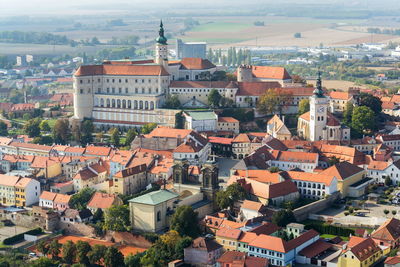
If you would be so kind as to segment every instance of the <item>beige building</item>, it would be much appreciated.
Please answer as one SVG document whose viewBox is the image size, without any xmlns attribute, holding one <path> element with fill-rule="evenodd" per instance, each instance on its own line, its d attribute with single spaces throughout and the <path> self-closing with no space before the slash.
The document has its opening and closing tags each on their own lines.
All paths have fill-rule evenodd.
<svg viewBox="0 0 400 267">
<path fill-rule="evenodd" d="M 240 125 L 239 121 L 232 117 L 218 117 L 217 127 L 217 131 L 224 135 L 225 132 L 229 134 L 239 134 L 240 130 Z"/>
<path fill-rule="evenodd" d="M 130 200 L 129 199 L 130 213 L 133 230 L 147 232 L 158 232 L 166 229 L 169 225 L 167 213 L 172 213 L 174 209 L 174 203 L 178 198 L 179 195 L 171 191 L 165 190 L 159 190 L 138 197 Z"/>
<path fill-rule="evenodd" d="M 108 178 L 108 172 L 106 166 L 101 162 L 103 161 L 99 161 L 99 163 L 92 164 L 79 170 L 77 174 L 76 174 L 73 179 L 74 189 L 76 193 L 84 188 L 91 188 L 106 181 Z"/>
<path fill-rule="evenodd" d="M 259 133 L 253 132 L 255 133 L 243 133 L 238 135 L 233 139 L 232 144 L 232 149 L 233 157 L 236 159 L 242 159 L 246 157 L 258 148 L 262 146 L 262 141 L 265 137 L 267 133 Z"/>
<path fill-rule="evenodd" d="M 113 182 L 110 191 L 117 194 L 128 195 L 136 193 L 142 190 L 153 181 L 149 180 L 146 174 L 147 169 L 146 164 L 140 164 L 140 165 L 133 167 L 125 169 L 116 173 L 113 177 Z"/>
<path fill-rule="evenodd" d="M 354 103 L 354 99 L 352 95 L 348 92 L 333 91 L 329 93 L 330 99 L 330 111 L 333 113 L 342 112 L 345 110 L 347 103 Z"/>
<path fill-rule="evenodd" d="M 271 136 L 280 140 L 291 140 L 292 135 L 291 134 L 289 130 L 281 119 L 276 115 L 274 115 L 267 123 L 267 133 L 271 135 Z"/>
</svg>

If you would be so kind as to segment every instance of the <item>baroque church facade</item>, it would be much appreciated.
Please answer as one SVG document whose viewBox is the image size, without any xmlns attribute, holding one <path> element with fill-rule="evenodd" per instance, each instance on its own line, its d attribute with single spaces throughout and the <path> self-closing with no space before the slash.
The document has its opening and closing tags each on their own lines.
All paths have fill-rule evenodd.
<svg viewBox="0 0 400 267">
<path fill-rule="evenodd" d="M 331 141 L 341 141 L 350 140 L 350 128 L 340 123 L 340 122 L 333 114 L 329 112 L 330 100 L 328 96 L 323 94 L 321 78 L 319 73 L 317 84 L 312 96 L 309 97 L 310 107 L 310 111 L 303 114 L 299 117 L 297 131 L 300 137 L 310 141 L 328 140 Z"/>
</svg>

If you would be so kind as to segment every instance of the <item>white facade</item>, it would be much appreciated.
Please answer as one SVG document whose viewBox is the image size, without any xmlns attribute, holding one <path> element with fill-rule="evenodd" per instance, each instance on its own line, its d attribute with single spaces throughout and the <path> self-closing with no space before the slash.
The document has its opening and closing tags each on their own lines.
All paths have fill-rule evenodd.
<svg viewBox="0 0 400 267">
<path fill-rule="evenodd" d="M 317 161 L 309 162 L 310 163 L 291 161 L 284 161 L 270 160 L 266 162 L 272 167 L 277 167 L 282 170 L 287 171 L 289 171 L 297 168 L 302 170 L 306 172 L 313 172 L 313 171 L 318 165 L 318 159 Z"/>
<path fill-rule="evenodd" d="M 317 181 L 305 181 L 296 179 L 292 179 L 298 188 L 300 193 L 302 197 L 306 198 L 315 199 L 321 199 L 325 197 L 326 195 L 330 195 L 336 192 L 337 192 L 337 181 L 336 177 L 334 177 L 329 185 L 326 185 L 325 183 Z"/>
<path fill-rule="evenodd" d="M 398 184 L 400 181 L 400 170 L 397 163 L 390 163 L 392 164 L 388 164 L 386 168 L 380 168 L 372 167 L 373 164 L 367 167 L 367 169 L 368 177 L 372 178 L 378 183 L 384 183 L 386 177 L 390 177 L 392 181 L 393 184 Z"/>
<path fill-rule="evenodd" d="M 34 179 L 30 179 L 29 183 L 26 185 L 25 190 L 25 206 L 30 206 L 34 204 L 39 202 L 40 193 L 40 182 Z"/>
</svg>

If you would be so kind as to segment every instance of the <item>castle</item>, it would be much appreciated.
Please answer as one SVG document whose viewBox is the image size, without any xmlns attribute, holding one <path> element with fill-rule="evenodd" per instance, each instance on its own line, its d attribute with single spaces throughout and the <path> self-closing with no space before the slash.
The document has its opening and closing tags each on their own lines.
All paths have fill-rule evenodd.
<svg viewBox="0 0 400 267">
<path fill-rule="evenodd" d="M 166 109 L 162 108 L 168 95 L 177 95 L 184 108 L 207 106 L 207 98 L 210 91 L 214 89 L 218 90 L 222 96 L 231 100 L 239 107 L 254 107 L 259 98 L 269 89 L 285 87 L 293 96 L 293 102 L 286 113 L 296 113 L 298 102 L 302 99 L 312 95 L 312 88 L 293 87 L 287 86 L 292 80 L 288 72 L 282 67 L 251 66 L 243 65 L 239 66 L 236 73 L 237 81 L 204 81 L 204 77 L 211 77 L 219 68 L 206 59 L 198 58 L 184 58 L 180 60 L 169 60 L 167 39 L 164 35 L 164 28 L 161 21 L 159 31 L 159 35 L 156 39 L 154 59 L 144 60 L 109 60 L 97 65 L 84 65 L 79 67 L 73 76 L 74 100 L 74 111 L 73 122 L 80 122 L 87 118 L 91 118 L 97 127 L 139 127 L 148 123 L 155 123 L 166 126 L 175 126 L 175 114 L 180 110 Z"/>
</svg>

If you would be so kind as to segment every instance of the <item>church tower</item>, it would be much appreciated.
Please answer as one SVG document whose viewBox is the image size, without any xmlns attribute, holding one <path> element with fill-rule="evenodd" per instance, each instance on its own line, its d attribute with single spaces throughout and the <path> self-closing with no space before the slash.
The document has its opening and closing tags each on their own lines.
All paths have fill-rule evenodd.
<svg viewBox="0 0 400 267">
<path fill-rule="evenodd" d="M 329 103 L 328 99 L 324 96 L 322 88 L 321 75 L 318 71 L 318 78 L 316 88 L 313 93 L 313 96 L 310 97 L 310 121 L 309 125 L 310 141 L 316 141 L 324 139 L 324 131 L 326 131 L 326 127 L 328 114 L 328 107 Z"/>
<path fill-rule="evenodd" d="M 202 174 L 202 191 L 207 199 L 213 202 L 213 207 L 214 211 L 217 208 L 215 200 L 216 198 L 216 193 L 218 192 L 219 188 L 219 181 L 218 174 L 219 170 L 217 164 L 214 162 L 206 162 L 203 166 L 201 170 Z"/>
<path fill-rule="evenodd" d="M 168 48 L 167 39 L 164 35 L 164 30 L 162 20 L 160 23 L 159 35 L 156 39 L 156 44 L 155 59 L 155 63 L 162 65 L 166 68 L 168 67 Z"/>
</svg>

